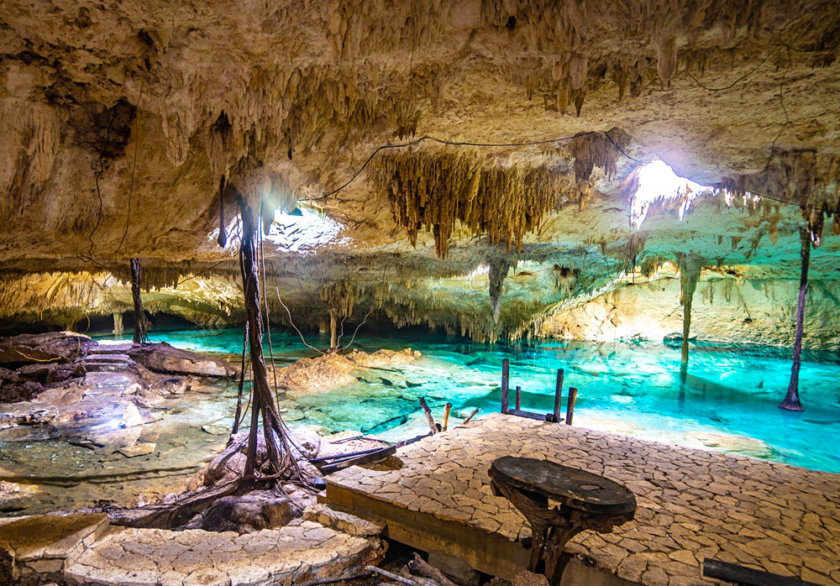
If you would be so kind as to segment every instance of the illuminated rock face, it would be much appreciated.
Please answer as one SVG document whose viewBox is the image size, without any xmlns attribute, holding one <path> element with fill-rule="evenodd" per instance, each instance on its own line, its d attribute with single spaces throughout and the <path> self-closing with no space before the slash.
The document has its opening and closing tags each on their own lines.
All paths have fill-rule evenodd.
<svg viewBox="0 0 840 586">
<path fill-rule="evenodd" d="M 672 291 L 635 297 L 619 327 L 583 323 L 573 307 L 607 306 L 604 295 L 630 296 L 622 272 L 647 272 L 687 251 L 702 257 L 708 279 L 737 275 L 744 290 L 772 282 L 777 292 L 765 319 L 708 330 L 709 338 L 787 341 L 788 279 L 797 279 L 800 205 L 811 219 L 838 209 L 840 166 L 840 62 L 837 58 L 840 20 L 835 3 L 775 0 L 744 9 L 732 2 L 622 3 L 600 0 L 557 3 L 465 0 L 450 3 L 292 2 L 182 5 L 128 0 L 108 9 L 85 0 L 68 5 L 12 0 L 4 5 L 0 38 L 0 224 L 0 320 L 70 324 L 91 315 L 119 314 L 129 309 L 128 258 L 141 257 L 151 291 L 144 296 L 147 309 L 177 315 L 207 327 L 242 322 L 234 203 L 219 198 L 222 177 L 264 208 L 267 285 L 274 320 L 286 321 L 275 287 L 303 328 L 330 321 L 321 293 L 337 283 L 349 283 L 355 324 L 372 308 L 370 324 L 425 324 L 487 340 L 536 334 L 599 337 L 635 332 L 628 323 L 642 319 L 671 332 Z M 836 346 L 837 302 L 832 295 L 838 246 L 830 217 L 811 265 L 815 309 L 805 333 L 818 345 Z M 660 200 L 636 170 L 659 158 L 701 186 L 723 186 L 735 194 L 697 197 L 697 187 L 673 200 Z M 720 304 L 695 303 L 697 335 L 738 308 Z M 382 151 L 366 165 L 375 148 L 428 135 L 450 140 Z"/>
</svg>

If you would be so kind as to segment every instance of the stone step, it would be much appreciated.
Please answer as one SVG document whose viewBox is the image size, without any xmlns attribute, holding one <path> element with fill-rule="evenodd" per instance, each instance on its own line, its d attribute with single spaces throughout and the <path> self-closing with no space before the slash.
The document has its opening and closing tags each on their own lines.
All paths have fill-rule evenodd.
<svg viewBox="0 0 840 586">
<path fill-rule="evenodd" d="M 130 363 L 113 362 L 85 361 L 85 367 L 88 372 L 121 372 L 126 371 L 130 368 Z"/>
<path fill-rule="evenodd" d="M 89 355 L 85 358 L 85 362 L 91 361 L 98 362 L 128 363 L 133 363 L 133 360 L 128 356 L 124 354 L 96 354 L 94 355 Z"/>
<path fill-rule="evenodd" d="M 126 353 L 132 349 L 132 342 L 113 342 L 103 341 L 94 346 L 95 345 L 90 346 L 88 353 L 91 354 L 105 354 Z"/>
<path fill-rule="evenodd" d="M 0 580 L 4 583 L 42 583 L 56 580 L 60 580 L 63 569 L 74 562 L 76 558 L 105 533 L 109 526 L 108 515 L 101 513 L 59 515 L 57 514 L 28 516 L 4 521 L 0 526 Z"/>
<path fill-rule="evenodd" d="M 367 565 L 379 563 L 383 556 L 381 541 L 341 533 L 313 522 L 297 520 L 282 528 L 240 535 L 233 532 L 212 532 L 201 530 L 170 531 L 159 529 L 113 528 L 99 541 L 80 555 L 64 572 L 65 579 L 72 583 L 93 583 L 103 585 L 132 584 L 136 585 L 175 584 L 294 584 L 358 573 Z"/>
</svg>

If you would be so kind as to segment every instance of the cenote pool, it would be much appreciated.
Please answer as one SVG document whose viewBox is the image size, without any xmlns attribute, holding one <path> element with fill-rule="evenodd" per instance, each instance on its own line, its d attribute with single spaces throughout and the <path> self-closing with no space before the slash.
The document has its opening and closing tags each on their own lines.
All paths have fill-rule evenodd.
<svg viewBox="0 0 840 586">
<path fill-rule="evenodd" d="M 523 409 L 549 412 L 552 408 L 556 369 L 565 368 L 567 385 L 579 388 L 574 425 L 691 447 L 729 451 L 824 471 L 840 472 L 840 363 L 836 356 L 810 354 L 802 365 L 800 386 L 805 412 L 793 413 L 778 409 L 789 379 L 790 360 L 783 350 L 772 348 L 742 348 L 692 347 L 688 378 L 681 391 L 678 348 L 652 343 L 602 343 L 550 341 L 534 345 L 480 344 L 458 337 L 432 334 L 419 330 L 403 330 L 387 334 L 360 334 L 355 346 L 370 353 L 381 348 L 398 350 L 409 347 L 422 353 L 422 357 L 405 365 L 356 371 L 357 382 L 328 391 L 282 398 L 280 408 L 289 427 L 316 426 L 321 434 L 355 429 L 395 442 L 428 431 L 417 400 L 423 395 L 439 419 L 446 401 L 453 403 L 453 425 L 478 406 L 479 416 L 499 410 L 502 359 L 511 360 L 511 387 L 523 387 Z M 99 504 L 131 504 L 150 501 L 185 488 L 190 477 L 226 443 L 235 407 L 236 383 L 210 383 L 169 402 L 166 409 L 154 410 L 156 421 L 143 426 L 141 441 L 155 442 L 154 453 L 128 459 L 117 453 L 105 455 L 34 428 L 0 430 L 0 476 L 69 477 L 70 482 L 40 484 L 17 502 L 0 508 L 20 514 Z M 242 329 L 160 331 L 152 332 L 149 338 L 192 350 L 220 354 L 233 361 L 240 360 Z M 278 367 L 316 353 L 304 347 L 296 335 L 273 329 L 273 350 Z M 329 339 L 311 336 L 308 342 L 325 348 Z"/>
<path fill-rule="evenodd" d="M 423 431 L 426 425 L 419 412 L 417 397 L 424 396 L 438 415 L 447 401 L 453 403 L 453 413 L 480 408 L 480 414 L 499 410 L 501 365 L 504 357 L 511 361 L 511 389 L 520 384 L 523 390 L 523 409 L 552 411 L 556 368 L 566 369 L 566 385 L 579 388 L 575 424 L 656 440 L 697 447 L 734 447 L 736 451 L 817 470 L 840 472 L 840 452 L 835 448 L 840 435 L 840 363 L 835 356 L 811 353 L 801 367 L 800 392 L 806 411 L 792 414 L 777 407 L 787 388 L 791 363 L 784 350 L 773 348 L 745 348 L 731 349 L 693 345 L 686 384 L 682 393 L 679 374 L 679 349 L 652 343 L 603 343 L 550 341 L 534 345 L 479 344 L 459 337 L 432 334 L 417 330 L 402 330 L 383 336 L 375 334 L 359 335 L 356 346 L 365 351 L 411 347 L 422 352 L 423 358 L 398 368 L 366 370 L 356 384 L 283 402 L 287 421 L 321 426 L 333 432 L 354 429 L 397 440 Z M 242 330 L 176 331 L 152 334 L 152 338 L 199 351 L 238 354 L 241 350 Z M 302 345 L 297 335 L 273 330 L 273 348 L 278 365 L 316 354 Z M 740 436 L 760 442 L 736 441 L 716 434 Z M 328 338 L 309 340 L 326 347 Z"/>
</svg>

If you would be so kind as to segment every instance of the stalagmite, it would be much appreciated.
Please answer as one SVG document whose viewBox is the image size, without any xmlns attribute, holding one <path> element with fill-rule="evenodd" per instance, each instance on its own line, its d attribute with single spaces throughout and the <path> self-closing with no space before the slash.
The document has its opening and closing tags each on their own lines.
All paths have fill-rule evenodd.
<svg viewBox="0 0 840 586">
<path fill-rule="evenodd" d="M 114 335 L 120 335 L 124 332 L 123 317 L 121 313 L 114 313 L 113 316 L 114 323 L 114 327 L 113 331 Z"/>
<path fill-rule="evenodd" d="M 683 330 L 681 352 L 681 373 L 685 374 L 687 370 L 688 358 L 688 346 L 690 333 L 692 300 L 696 289 L 702 266 L 702 259 L 694 255 L 690 254 L 688 255 L 680 255 L 678 259 L 680 270 L 680 277 L 681 293 L 680 300 L 683 307 Z"/>
<path fill-rule="evenodd" d="M 330 351 L 334 352 L 340 349 L 341 338 L 343 337 L 343 329 L 344 321 L 352 314 L 354 301 L 358 293 L 357 287 L 346 281 L 338 281 L 322 288 L 320 292 L 321 299 L 326 302 L 329 314 L 330 340 Z"/>
<path fill-rule="evenodd" d="M 786 396 L 779 406 L 780 408 L 793 411 L 803 411 L 798 392 L 798 387 L 802 345 L 802 339 L 804 328 L 804 317 L 808 283 L 808 274 L 810 259 L 811 240 L 810 235 L 810 229 L 803 229 L 801 237 L 801 264 L 800 283 L 796 315 L 795 339 L 793 353 L 793 362 L 790 381 Z"/>
<path fill-rule="evenodd" d="M 138 344 L 146 343 L 148 322 L 143 308 L 141 296 L 141 281 L 142 277 L 140 260 L 137 258 L 132 258 L 130 262 L 131 266 L 131 275 L 132 293 L 134 308 L 134 328 L 133 343 Z"/>
</svg>

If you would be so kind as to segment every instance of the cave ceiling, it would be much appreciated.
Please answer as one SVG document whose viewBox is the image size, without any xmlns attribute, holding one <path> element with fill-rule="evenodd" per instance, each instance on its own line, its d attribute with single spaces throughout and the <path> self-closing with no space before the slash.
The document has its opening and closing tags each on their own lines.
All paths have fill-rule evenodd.
<svg viewBox="0 0 840 586">
<path fill-rule="evenodd" d="M 819 278 L 836 278 L 838 183 L 840 176 L 840 16 L 835 2 L 625 1 L 518 2 L 514 0 L 272 2 L 4 1 L 0 15 L 0 213 L 5 315 L 20 313 L 34 298 L 84 296 L 84 279 L 125 279 L 129 257 L 142 258 L 152 287 L 205 283 L 210 294 L 184 293 L 235 313 L 231 284 L 238 277 L 234 192 L 271 221 L 277 209 L 332 222 L 314 245 L 291 222 L 284 239 L 265 237 L 265 262 L 273 285 L 286 292 L 289 304 L 310 305 L 330 283 L 350 283 L 379 304 L 396 323 L 425 303 L 440 314 L 458 309 L 435 296 L 435 290 L 462 291 L 459 303 L 481 305 L 488 329 L 487 283 L 503 269 L 522 282 L 508 292 L 521 298 L 517 315 L 535 315 L 572 292 L 585 295 L 636 273 L 645 278 L 680 254 L 696 254 L 708 270 L 792 279 L 799 271 L 799 230 L 808 218 L 821 240 L 811 265 Z M 631 223 L 635 174 L 642 164 L 663 159 L 681 176 L 717 190 L 694 201 L 683 215 L 685 200 L 654 202 L 641 226 Z M 221 223 L 231 238 L 224 249 L 216 242 Z M 514 331 L 524 322 L 505 315 Z M 54 275 L 32 281 L 32 273 Z"/>
</svg>

